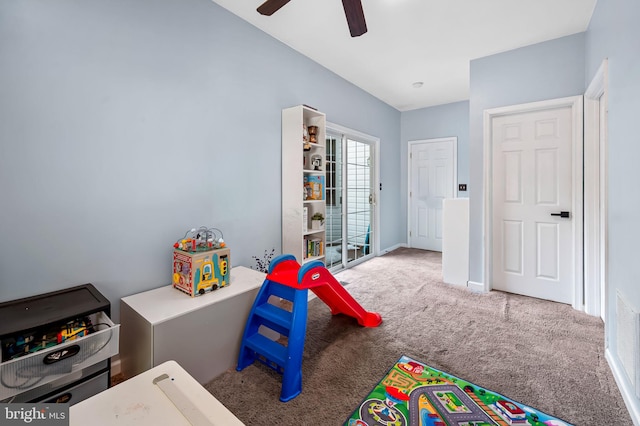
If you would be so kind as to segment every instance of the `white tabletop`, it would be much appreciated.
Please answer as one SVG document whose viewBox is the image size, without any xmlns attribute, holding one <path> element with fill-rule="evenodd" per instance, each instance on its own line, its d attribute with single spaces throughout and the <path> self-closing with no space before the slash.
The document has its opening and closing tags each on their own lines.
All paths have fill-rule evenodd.
<svg viewBox="0 0 640 426">
<path fill-rule="evenodd" d="M 70 407 L 70 425 L 114 426 L 127 425 L 135 426 L 156 425 L 188 426 L 193 424 L 226 426 L 243 425 L 240 421 L 179 365 L 174 361 L 168 361 L 121 383 L 92 397 Z M 153 382 L 164 374 L 169 377 L 165 380 L 157 383 L 163 383 L 162 387 Z M 196 419 L 202 420 L 192 423 L 188 419 Z"/>
</svg>

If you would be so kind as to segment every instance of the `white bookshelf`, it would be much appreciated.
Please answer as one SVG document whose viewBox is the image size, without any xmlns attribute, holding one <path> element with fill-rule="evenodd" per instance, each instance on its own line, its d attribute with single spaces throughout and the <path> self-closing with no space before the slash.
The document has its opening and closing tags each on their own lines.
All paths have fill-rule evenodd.
<svg viewBox="0 0 640 426">
<path fill-rule="evenodd" d="M 303 264 L 312 260 L 323 260 L 326 240 L 324 226 L 320 229 L 312 229 L 311 218 L 315 213 L 319 212 L 326 218 L 325 136 L 326 120 L 325 114 L 308 107 L 300 105 L 282 110 L 282 253 L 294 255 L 299 263 Z M 305 180 L 322 180 L 323 184 L 320 190 L 310 194 L 305 188 Z M 305 125 L 307 129 L 311 126 L 317 126 L 316 142 L 305 141 Z M 307 255 L 308 240 L 314 240 L 320 251 L 315 255 Z M 321 159 L 321 163 L 318 167 L 312 163 L 313 157 Z M 304 207 L 307 207 L 307 223 L 304 222 Z M 310 196 L 318 196 L 322 199 L 306 199 Z"/>
</svg>

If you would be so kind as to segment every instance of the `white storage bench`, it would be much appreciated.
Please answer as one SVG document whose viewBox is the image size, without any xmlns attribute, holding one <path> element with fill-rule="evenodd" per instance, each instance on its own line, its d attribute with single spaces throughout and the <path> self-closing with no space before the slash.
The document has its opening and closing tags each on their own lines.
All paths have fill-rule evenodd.
<svg viewBox="0 0 640 426">
<path fill-rule="evenodd" d="M 124 375 L 129 378 L 170 360 L 175 360 L 200 383 L 204 384 L 230 368 L 235 367 L 243 332 L 250 311 L 258 291 L 265 279 L 266 274 L 241 266 L 231 269 L 231 285 L 192 298 L 169 285 L 123 298 L 121 302 L 121 339 L 120 350 L 121 368 Z"/>
</svg>

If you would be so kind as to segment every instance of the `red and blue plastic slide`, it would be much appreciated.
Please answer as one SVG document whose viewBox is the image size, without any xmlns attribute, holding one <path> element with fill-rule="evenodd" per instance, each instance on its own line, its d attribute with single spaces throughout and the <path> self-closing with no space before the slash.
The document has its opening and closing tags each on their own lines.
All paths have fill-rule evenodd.
<svg viewBox="0 0 640 426">
<path fill-rule="evenodd" d="M 244 332 L 236 369 L 240 371 L 252 364 L 257 360 L 283 375 L 283 382 L 280 400 L 286 402 L 296 397 L 302 391 L 302 358 L 306 331 L 308 290 L 313 291 L 330 309 L 332 314 L 344 314 L 355 318 L 360 325 L 367 327 L 377 327 L 382 321 L 380 314 L 366 311 L 335 278 L 320 261 L 312 261 L 301 267 L 293 255 L 285 254 L 272 260 L 269 271 L 250 312 Z M 287 338 L 287 346 L 259 332 L 263 326 Z M 292 310 L 288 311 L 269 302 L 272 296 L 292 302 Z"/>
<path fill-rule="evenodd" d="M 292 255 L 283 255 L 273 260 L 274 265 L 267 276 L 268 280 L 301 290 L 308 289 L 315 293 L 330 309 L 332 314 L 343 314 L 355 318 L 361 326 L 370 327 L 376 327 L 381 324 L 382 318 L 378 313 L 366 311 L 328 270 L 321 261 L 314 261 L 300 266 Z"/>
</svg>

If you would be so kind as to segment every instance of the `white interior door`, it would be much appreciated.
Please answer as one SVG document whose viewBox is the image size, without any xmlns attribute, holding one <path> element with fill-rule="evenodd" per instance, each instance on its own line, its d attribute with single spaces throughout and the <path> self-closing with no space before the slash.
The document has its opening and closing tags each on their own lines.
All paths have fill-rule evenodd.
<svg viewBox="0 0 640 426">
<path fill-rule="evenodd" d="M 456 160 L 457 150 L 457 137 L 410 142 L 409 159 L 410 178 L 409 191 L 409 246 L 415 248 L 437 251 L 442 251 L 442 221 L 443 199 L 454 197 L 457 180 Z"/>
<path fill-rule="evenodd" d="M 572 156 L 574 139 L 571 106 L 500 116 L 492 118 L 492 155 L 493 173 L 492 194 L 493 288 L 499 290 L 570 304 L 573 300 L 574 272 L 574 227 L 572 222 L 576 213 L 572 211 L 573 195 L 573 171 Z"/>
</svg>

